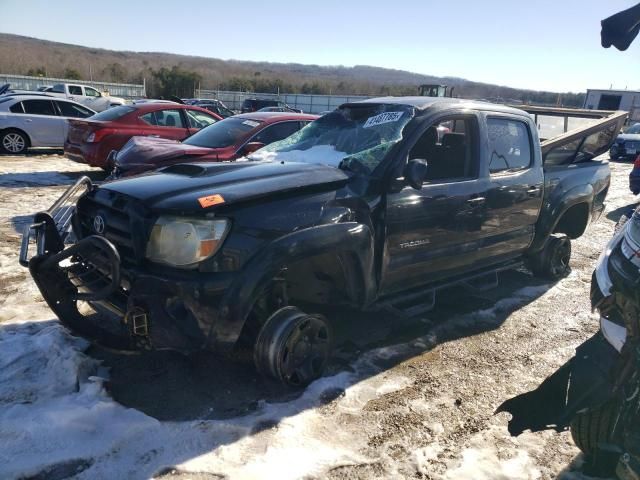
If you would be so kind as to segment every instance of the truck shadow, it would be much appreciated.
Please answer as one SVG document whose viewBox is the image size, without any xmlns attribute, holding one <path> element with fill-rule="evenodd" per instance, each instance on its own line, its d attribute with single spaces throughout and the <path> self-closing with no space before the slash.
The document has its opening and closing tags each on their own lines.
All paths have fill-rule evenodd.
<svg viewBox="0 0 640 480">
<path fill-rule="evenodd" d="M 617 223 L 623 214 L 625 214 L 628 216 L 633 213 L 633 212 L 640 204 L 640 202 L 633 202 L 625 206 L 620 207 L 610 211 L 606 214 L 606 218 L 612 221 Z"/>
<path fill-rule="evenodd" d="M 205 353 L 189 357 L 169 352 L 157 352 L 133 356 L 115 353 L 94 347 L 88 353 L 110 368 L 109 390 L 114 399 L 125 406 L 134 408 L 160 420 L 182 421 L 200 419 L 223 419 L 253 413 L 263 401 L 280 403 L 294 400 L 305 392 L 284 389 L 281 385 L 259 376 L 249 361 L 242 363 L 232 362 Z M 381 348 L 388 351 L 384 355 L 373 360 L 374 367 L 367 375 L 355 374 L 353 380 L 354 384 L 387 369 L 409 358 L 425 353 L 438 344 L 499 328 L 512 312 L 537 298 L 553 285 L 540 282 L 524 271 L 508 271 L 502 273 L 500 286 L 487 292 L 471 294 L 459 288 L 443 291 L 439 296 L 436 308 L 423 317 L 406 319 L 384 312 L 356 312 L 337 308 L 327 316 L 332 320 L 336 342 L 336 350 L 327 375 L 335 375 L 344 371 L 353 371 L 353 364 L 364 354 Z M 331 393 L 323 395 L 320 403 L 333 399 Z M 528 290 L 525 296 L 517 294 L 523 289 Z"/>
<path fill-rule="evenodd" d="M 116 410 L 117 415 L 133 421 L 130 431 L 114 425 L 117 443 L 128 447 L 112 458 L 108 440 L 96 450 L 100 456 L 91 459 L 76 453 L 79 447 L 73 447 L 52 463 L 41 466 L 38 478 L 65 478 L 86 469 L 88 473 L 96 469 L 94 477 L 100 477 L 100 471 L 120 468 L 119 462 L 133 462 L 137 478 L 149 478 L 167 470 L 167 466 L 178 465 L 204 454 L 241 441 L 246 437 L 267 439 L 280 425 L 304 412 L 311 412 L 342 398 L 350 389 L 349 403 L 360 397 L 365 404 L 368 393 L 393 380 L 379 375 L 407 359 L 426 353 L 439 344 L 499 328 L 512 312 L 535 300 L 554 285 L 533 279 L 526 271 L 502 272 L 500 286 L 490 291 L 472 294 L 456 289 L 442 292 L 435 309 L 422 318 L 400 319 L 385 313 L 358 313 L 336 308 L 331 317 L 337 341 L 337 352 L 326 376 L 302 390 L 292 391 L 257 375 L 251 365 L 234 363 L 209 355 L 199 355 L 188 358 L 174 353 L 162 352 L 134 355 L 111 352 L 92 346 L 85 352 L 109 369 L 109 380 L 103 384 L 112 397 L 122 405 L 169 423 L 161 424 L 128 410 Z M 58 324 L 53 321 L 0 327 L 0 334 L 6 333 L 10 339 L 17 329 L 28 329 L 21 334 L 29 338 L 40 330 Z M 116 422 L 116 417 L 91 413 L 84 421 L 96 423 L 85 428 L 107 428 L 104 422 Z M 79 416 L 84 409 L 81 388 L 78 399 L 65 399 Z M 42 407 L 23 406 L 23 415 L 39 417 Z M 48 358 L 51 354 L 46 347 L 40 346 L 36 356 Z M 34 354 L 23 351 L 21 358 L 29 365 Z M 25 451 L 24 456 L 37 463 L 33 455 Z M 59 431 L 58 435 L 74 435 L 72 427 L 69 433 Z M 142 436 L 146 439 L 140 445 L 135 442 Z M 99 372 L 88 375 L 104 376 Z"/>
</svg>

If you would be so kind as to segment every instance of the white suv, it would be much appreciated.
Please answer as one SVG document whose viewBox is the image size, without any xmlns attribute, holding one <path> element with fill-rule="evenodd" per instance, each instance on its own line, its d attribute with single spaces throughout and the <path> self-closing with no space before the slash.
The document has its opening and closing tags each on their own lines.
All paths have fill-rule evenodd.
<svg viewBox="0 0 640 480">
<path fill-rule="evenodd" d="M 97 113 L 85 106 L 72 101 L 41 94 L 9 94 L 0 96 L 0 152 L 10 154 L 21 154 L 31 147 L 63 147 L 68 131 L 67 118 L 87 118 Z"/>
</svg>

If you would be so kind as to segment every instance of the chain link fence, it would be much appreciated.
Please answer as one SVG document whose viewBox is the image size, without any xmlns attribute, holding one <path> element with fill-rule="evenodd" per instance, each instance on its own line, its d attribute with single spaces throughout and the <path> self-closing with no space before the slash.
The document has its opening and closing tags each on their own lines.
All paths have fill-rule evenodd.
<svg viewBox="0 0 640 480">
<path fill-rule="evenodd" d="M 369 98 L 368 96 L 322 95 L 300 94 L 288 94 L 284 93 L 278 94 L 211 90 L 199 89 L 195 92 L 197 98 L 206 98 L 217 99 L 221 101 L 230 108 L 234 110 L 240 110 L 242 103 L 245 99 L 250 99 L 254 98 L 276 100 L 286 104 L 291 107 L 301 110 L 306 113 L 319 113 L 333 110 L 343 103 L 355 102 Z"/>
</svg>

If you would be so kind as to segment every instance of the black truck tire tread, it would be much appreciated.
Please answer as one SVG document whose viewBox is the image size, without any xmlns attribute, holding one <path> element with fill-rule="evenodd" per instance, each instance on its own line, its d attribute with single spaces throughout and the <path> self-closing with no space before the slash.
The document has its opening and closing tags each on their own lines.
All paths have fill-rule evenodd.
<svg viewBox="0 0 640 480">
<path fill-rule="evenodd" d="M 601 406 L 584 413 L 577 414 L 570 424 L 570 428 L 573 441 L 582 452 L 586 454 L 592 453 L 596 450 L 599 443 L 610 443 L 612 438 L 612 430 L 618 415 L 618 406 L 617 402 L 608 402 Z"/>
<path fill-rule="evenodd" d="M 551 280 L 558 280 L 567 275 L 570 271 L 569 267 L 563 272 L 559 274 L 554 271 L 552 263 L 554 259 L 555 249 L 564 243 L 568 243 L 568 254 L 570 260 L 571 252 L 571 245 L 569 237 L 563 234 L 555 234 L 550 236 L 544 248 L 539 252 L 528 258 L 528 266 L 534 275 Z"/>
</svg>

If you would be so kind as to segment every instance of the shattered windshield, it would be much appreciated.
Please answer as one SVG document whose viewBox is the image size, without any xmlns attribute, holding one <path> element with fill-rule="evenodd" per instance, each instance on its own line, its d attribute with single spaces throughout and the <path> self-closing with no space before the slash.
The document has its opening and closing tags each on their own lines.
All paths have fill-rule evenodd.
<svg viewBox="0 0 640 480">
<path fill-rule="evenodd" d="M 414 108 L 404 105 L 382 104 L 365 104 L 342 107 L 313 122 L 301 130 L 287 138 L 263 148 L 249 156 L 250 160 L 283 161 L 324 164 L 331 166 L 363 170 L 370 174 L 383 159 L 392 146 L 401 140 L 404 127 L 414 116 Z"/>
</svg>

